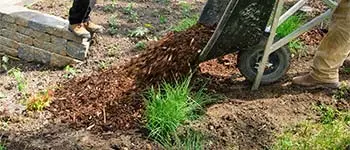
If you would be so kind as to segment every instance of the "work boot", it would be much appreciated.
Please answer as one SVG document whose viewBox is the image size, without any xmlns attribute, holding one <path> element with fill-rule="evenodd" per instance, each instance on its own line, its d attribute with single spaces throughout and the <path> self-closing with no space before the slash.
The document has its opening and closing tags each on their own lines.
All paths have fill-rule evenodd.
<svg viewBox="0 0 350 150">
<path fill-rule="evenodd" d="M 319 81 L 315 79 L 309 74 L 307 74 L 307 75 L 295 77 L 292 82 L 295 86 L 296 85 L 309 89 L 335 89 L 339 88 L 340 84 L 339 82 L 327 83 L 320 81 Z"/>
<path fill-rule="evenodd" d="M 82 23 L 78 23 L 80 24 L 75 24 L 69 25 L 69 30 L 78 36 L 84 38 L 91 38 L 90 32 L 86 29 Z"/>
<path fill-rule="evenodd" d="M 87 22 L 85 22 L 84 25 L 87 30 L 92 33 L 103 33 L 104 29 L 104 27 L 93 23 L 89 21 Z"/>
</svg>

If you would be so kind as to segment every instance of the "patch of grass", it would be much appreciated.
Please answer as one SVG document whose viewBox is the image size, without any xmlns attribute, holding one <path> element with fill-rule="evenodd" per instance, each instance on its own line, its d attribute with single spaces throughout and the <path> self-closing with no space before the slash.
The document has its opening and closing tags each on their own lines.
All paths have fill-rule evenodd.
<svg viewBox="0 0 350 150">
<path fill-rule="evenodd" d="M 146 42 L 142 41 L 140 41 L 136 43 L 136 46 L 135 44 L 136 49 L 141 50 L 142 50 L 146 49 L 147 45 L 146 47 Z"/>
<path fill-rule="evenodd" d="M 112 3 L 107 5 L 103 7 L 103 11 L 106 12 L 115 12 L 116 8 L 116 0 L 111 0 L 112 2 Z"/>
<path fill-rule="evenodd" d="M 192 5 L 189 3 L 185 1 L 180 1 L 179 3 L 182 15 L 184 16 L 182 17 L 190 17 L 191 15 Z"/>
<path fill-rule="evenodd" d="M 304 43 L 297 39 L 298 40 L 294 40 L 288 43 L 288 47 L 291 52 L 292 55 L 297 57 L 299 60 L 299 58 L 307 56 L 308 54 L 306 49 Z"/>
<path fill-rule="evenodd" d="M 346 73 L 350 73 L 350 68 L 344 68 L 344 72 Z"/>
<path fill-rule="evenodd" d="M 209 96 L 204 93 L 204 90 L 201 90 L 195 93 L 191 93 L 190 78 L 188 78 L 181 82 L 177 82 L 173 85 L 169 83 L 164 83 L 158 88 L 152 88 L 148 91 L 147 98 L 145 117 L 147 122 L 146 127 L 149 131 L 150 137 L 161 143 L 169 143 L 173 138 L 178 128 L 186 121 L 194 119 L 198 117 L 198 111 L 201 110 L 201 106 L 211 100 Z"/>
<path fill-rule="evenodd" d="M 119 45 L 115 44 L 113 45 L 111 45 L 107 48 L 108 52 L 108 56 L 111 57 L 115 56 L 119 53 L 120 49 Z"/>
<path fill-rule="evenodd" d="M 141 38 L 147 36 L 145 35 L 151 31 L 147 28 L 145 27 L 138 27 L 134 30 L 130 31 L 129 36 L 132 37 L 136 37 Z"/>
<path fill-rule="evenodd" d="M 280 38 L 284 37 L 288 35 L 294 31 L 298 28 L 302 26 L 305 21 L 304 20 L 305 16 L 302 14 L 297 14 L 299 15 L 294 15 L 290 17 L 282 24 L 278 27 L 277 32 L 277 37 L 281 37 Z"/>
<path fill-rule="evenodd" d="M 319 110 L 321 114 L 321 118 L 319 122 L 310 122 L 310 121 L 300 124 L 293 128 L 283 133 L 278 139 L 276 143 L 272 148 L 278 150 L 284 149 L 282 150 L 327 150 L 331 149 L 338 150 L 344 150 L 350 146 L 350 112 L 340 112 L 330 107 L 324 106 L 320 106 Z"/>
<path fill-rule="evenodd" d="M 197 23 L 199 16 L 197 15 L 195 16 L 189 17 L 181 20 L 176 26 L 174 26 L 172 30 L 176 32 L 180 32 L 186 30 L 196 24 L 197 24 Z"/>
<path fill-rule="evenodd" d="M 138 22 L 138 18 L 139 18 L 137 13 L 134 9 L 134 3 L 128 3 L 127 8 L 126 6 L 123 10 L 125 15 L 126 14 L 129 15 L 129 21 L 134 22 Z"/>
<path fill-rule="evenodd" d="M 0 150 L 6 150 L 6 147 L 4 145 L 0 144 Z"/>
<path fill-rule="evenodd" d="M 40 92 L 33 96 L 29 98 L 26 102 L 26 109 L 30 111 L 41 111 L 50 104 L 52 99 L 53 93 L 53 91 L 51 90 L 46 90 L 48 91 L 44 91 Z"/>
<path fill-rule="evenodd" d="M 188 129 L 185 133 L 181 133 L 181 135 L 175 135 L 174 134 L 172 143 L 165 143 L 161 144 L 164 145 L 165 149 L 170 150 L 204 150 L 204 147 L 206 139 L 204 135 L 201 133 L 197 131 L 191 130 L 193 129 Z"/>
<path fill-rule="evenodd" d="M 346 99 L 350 97 L 350 87 L 347 83 L 343 82 L 339 88 L 340 89 L 335 90 L 335 92 L 333 94 L 333 98 L 337 99 L 338 100 Z"/>
<path fill-rule="evenodd" d="M 164 24 L 168 22 L 168 18 L 166 16 L 162 15 L 160 15 L 159 18 L 159 22 L 160 24 Z"/>
<path fill-rule="evenodd" d="M 20 69 L 18 68 L 13 68 L 9 70 L 8 73 L 10 76 L 14 77 L 17 83 L 18 92 L 19 91 L 23 93 L 26 91 L 27 85 L 26 79 L 24 77 Z"/>
<path fill-rule="evenodd" d="M 74 68 L 68 65 L 64 68 L 65 74 L 63 76 L 64 78 L 69 79 L 70 79 L 76 76 L 78 72 L 77 69 Z"/>
<path fill-rule="evenodd" d="M 114 16 L 112 16 L 108 19 L 109 29 L 108 27 L 108 32 L 112 35 L 114 35 L 118 33 L 119 24 L 117 20 L 117 17 L 113 15 Z"/>
</svg>

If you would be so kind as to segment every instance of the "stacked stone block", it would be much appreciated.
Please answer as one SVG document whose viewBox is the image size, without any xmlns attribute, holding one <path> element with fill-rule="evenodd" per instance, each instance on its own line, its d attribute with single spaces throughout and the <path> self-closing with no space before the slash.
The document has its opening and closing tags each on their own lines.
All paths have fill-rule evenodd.
<svg viewBox="0 0 350 150">
<path fill-rule="evenodd" d="M 85 59 L 89 48 L 89 39 L 83 39 L 76 36 L 68 30 L 68 21 L 62 19 L 57 17 L 44 14 L 17 6 L 13 6 L 13 8 L 0 8 L 0 52 L 9 55 L 22 59 L 29 62 L 38 62 L 60 67 L 63 66 L 81 61 Z"/>
</svg>

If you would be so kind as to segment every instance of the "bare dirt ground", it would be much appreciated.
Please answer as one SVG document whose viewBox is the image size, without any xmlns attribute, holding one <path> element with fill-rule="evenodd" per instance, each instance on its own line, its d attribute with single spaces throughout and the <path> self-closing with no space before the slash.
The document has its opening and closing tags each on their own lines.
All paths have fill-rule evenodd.
<svg viewBox="0 0 350 150">
<path fill-rule="evenodd" d="M 329 104 L 341 109 L 350 109 L 349 101 L 337 101 L 332 98 L 332 90 L 305 90 L 291 85 L 291 80 L 294 76 L 306 73 L 310 70 L 309 66 L 312 61 L 312 55 L 298 59 L 293 59 L 290 69 L 284 78 L 279 82 L 272 85 L 264 86 L 257 91 L 250 91 L 250 84 L 246 82 L 236 67 L 236 55 L 228 55 L 220 59 L 212 60 L 200 65 L 201 72 L 197 74 L 194 86 L 206 84 L 206 88 L 212 93 L 223 96 L 223 100 L 207 107 L 205 116 L 199 120 L 189 123 L 192 127 L 205 133 L 209 136 L 207 149 L 266 149 L 274 142 L 276 134 L 281 132 L 284 128 L 302 121 L 317 119 L 318 116 L 314 109 L 315 105 L 322 104 Z M 92 132 L 87 128 L 73 128 L 47 111 L 35 113 L 25 111 L 20 102 L 14 79 L 2 71 L 0 75 L 0 91 L 7 97 L 0 99 L 1 106 L 0 113 L 1 122 L 0 127 L 0 139 L 7 145 L 8 149 L 143 149 L 161 149 L 159 145 L 148 139 L 142 128 L 134 128 L 127 130 L 117 130 L 102 132 Z M 171 5 L 165 8 L 162 4 L 146 1 L 118 1 L 115 13 L 106 15 L 99 6 L 92 16 L 92 20 L 107 27 L 106 20 L 112 15 L 117 15 L 122 26 L 117 35 L 112 36 L 107 34 L 97 35 L 95 42 L 92 47 L 89 60 L 74 67 L 83 72 L 78 74 L 78 78 L 101 70 L 100 62 L 105 62 L 109 64 L 123 64 L 131 57 L 141 53 L 133 48 L 138 39 L 131 38 L 127 36 L 129 30 L 146 23 L 151 23 L 156 28 L 151 35 L 160 36 L 167 32 L 169 26 L 181 19 L 179 6 Z M 9 67 L 19 67 L 28 81 L 28 92 L 36 92 L 41 89 L 46 89 L 66 80 L 63 76 L 66 72 L 45 66 L 15 61 L 10 61 Z M 66 18 L 67 11 L 70 5 L 71 0 L 61 1 L 43 1 L 36 4 L 31 8 Z M 122 13 L 122 9 L 127 6 L 128 2 L 134 2 L 138 11 L 140 23 L 129 23 Z M 159 24 L 158 18 L 153 15 L 154 11 L 166 11 L 169 21 L 165 24 Z M 350 74 L 341 70 L 341 80 L 350 81 Z M 195 2 L 193 11 L 198 12 L 203 3 Z M 309 48 L 310 55 L 314 52 L 314 48 Z M 349 67 L 350 62 L 346 62 L 344 66 Z M 111 56 L 111 49 L 116 50 Z"/>
</svg>

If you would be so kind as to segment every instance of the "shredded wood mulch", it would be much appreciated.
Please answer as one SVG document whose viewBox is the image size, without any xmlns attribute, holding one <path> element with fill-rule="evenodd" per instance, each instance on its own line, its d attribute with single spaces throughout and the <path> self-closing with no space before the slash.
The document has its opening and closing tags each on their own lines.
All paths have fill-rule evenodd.
<svg viewBox="0 0 350 150">
<path fill-rule="evenodd" d="M 213 33 L 212 29 L 199 25 L 197 25 L 186 31 L 175 33 L 170 33 L 159 41 L 149 46 L 147 50 L 124 65 L 120 66 L 116 66 L 101 72 L 96 72 L 91 75 L 73 79 L 65 83 L 60 84 L 62 88 L 55 91 L 55 99 L 52 103 L 49 109 L 54 115 L 62 120 L 62 122 L 67 123 L 78 129 L 84 128 L 92 131 L 101 132 L 123 130 L 135 129 L 139 128 L 142 123 L 142 115 L 144 107 L 144 102 L 142 95 L 148 87 L 155 85 L 161 81 L 166 80 L 170 80 L 190 73 L 191 66 L 196 60 L 201 50 L 202 50 Z"/>
</svg>

